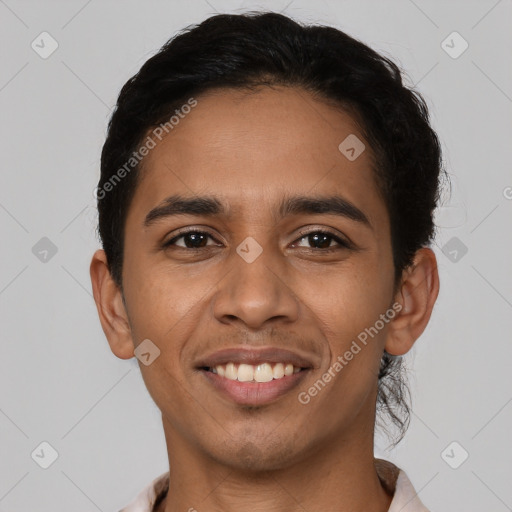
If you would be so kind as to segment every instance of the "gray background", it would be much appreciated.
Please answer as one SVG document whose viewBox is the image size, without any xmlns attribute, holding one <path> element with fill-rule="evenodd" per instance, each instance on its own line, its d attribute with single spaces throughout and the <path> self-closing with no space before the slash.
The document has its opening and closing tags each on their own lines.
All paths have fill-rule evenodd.
<svg viewBox="0 0 512 512">
<path fill-rule="evenodd" d="M 173 1 L 43 1 L 0 0 L 0 129 L 1 151 L 0 222 L 2 232 L 0 290 L 1 325 L 0 400 L 0 512 L 43 511 L 115 511 L 128 503 L 148 482 L 168 468 L 160 415 L 145 389 L 136 360 L 120 361 L 110 351 L 100 326 L 92 298 L 88 269 L 93 251 L 98 247 L 93 191 L 99 175 L 99 157 L 109 114 L 121 86 L 177 30 L 217 12 L 240 12 L 261 7 L 281 11 L 297 19 L 335 25 L 394 59 L 408 73 L 407 84 L 416 85 L 431 107 L 433 125 L 443 142 L 446 166 L 452 177 L 453 191 L 438 213 L 439 234 L 435 248 L 439 263 L 441 291 L 429 326 L 407 358 L 414 401 L 412 423 L 405 440 L 394 450 L 386 451 L 386 439 L 377 438 L 376 454 L 395 462 L 407 472 L 424 503 L 433 511 L 512 511 L 511 463 L 512 379 L 510 371 L 512 314 L 512 193 L 511 152 L 512 70 L 510 65 L 512 1 L 303 1 L 246 2 L 221 0 Z M 48 31 L 60 46 L 45 60 L 30 47 L 42 31 Z M 467 50 L 455 59 L 440 44 L 455 30 L 470 44 Z M 40 465 L 41 442 L 48 442 L 60 455 L 47 470 Z M 460 40 L 447 38 L 453 54 L 462 48 Z M 470 456 L 456 469 L 463 459 L 464 449 Z M 58 251 L 50 250 L 46 236 Z"/>
</svg>

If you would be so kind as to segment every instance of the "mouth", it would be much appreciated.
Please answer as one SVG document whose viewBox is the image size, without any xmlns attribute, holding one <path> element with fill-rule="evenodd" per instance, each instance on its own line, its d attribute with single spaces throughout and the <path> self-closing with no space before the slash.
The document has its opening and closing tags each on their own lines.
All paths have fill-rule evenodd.
<svg viewBox="0 0 512 512">
<path fill-rule="evenodd" d="M 295 353 L 285 350 L 270 348 L 259 350 L 250 350 L 246 348 L 236 350 L 231 349 L 218 352 L 200 362 L 196 368 L 203 376 L 210 387 L 231 403 L 254 406 L 272 403 L 292 391 L 306 376 L 313 369 L 314 364 L 305 358 Z"/>
<path fill-rule="evenodd" d="M 270 380 L 261 382 L 253 378 L 244 381 L 243 379 L 249 379 L 251 370 L 243 367 L 250 365 L 239 365 L 243 368 L 238 368 L 238 377 L 234 378 L 226 375 L 222 376 L 213 369 L 204 367 L 200 369 L 208 384 L 212 387 L 214 391 L 220 394 L 223 399 L 227 399 L 231 403 L 246 406 L 260 406 L 269 404 L 275 401 L 289 393 L 301 383 L 311 369 L 307 368 L 294 368 L 292 373 L 271 379 L 267 369 L 262 371 Z M 236 368 L 235 362 L 227 365 L 226 371 L 229 375 L 231 365 Z M 278 375 L 282 374 L 279 364 L 277 369 Z M 256 378 L 260 378 L 257 374 Z M 242 380 L 239 379 L 241 375 Z"/>
</svg>

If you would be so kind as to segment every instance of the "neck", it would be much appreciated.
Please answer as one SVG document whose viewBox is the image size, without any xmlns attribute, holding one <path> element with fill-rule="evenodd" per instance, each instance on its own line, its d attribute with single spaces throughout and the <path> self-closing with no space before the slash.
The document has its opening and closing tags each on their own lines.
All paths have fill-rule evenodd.
<svg viewBox="0 0 512 512">
<path fill-rule="evenodd" d="M 276 469 L 267 470 L 230 467 L 215 460 L 189 444 L 163 420 L 170 463 L 170 485 L 166 498 L 159 504 L 158 512 L 196 511 L 205 510 L 212 512 L 294 512 L 299 508 L 303 510 L 335 510 L 341 512 L 361 512 L 371 510 L 375 512 L 387 512 L 391 503 L 393 486 L 382 482 L 382 464 L 376 464 L 373 454 L 373 430 L 368 433 L 370 442 L 345 443 L 324 442 L 325 448 L 315 447 Z"/>
</svg>

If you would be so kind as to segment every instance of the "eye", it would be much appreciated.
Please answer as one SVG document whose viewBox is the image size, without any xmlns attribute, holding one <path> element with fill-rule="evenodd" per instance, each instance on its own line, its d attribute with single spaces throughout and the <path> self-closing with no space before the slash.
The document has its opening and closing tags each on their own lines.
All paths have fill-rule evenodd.
<svg viewBox="0 0 512 512">
<path fill-rule="evenodd" d="M 352 247 L 351 243 L 328 231 L 317 230 L 308 232 L 302 233 L 300 238 L 291 245 L 294 247 L 303 247 L 315 251 L 329 252 L 345 248 L 348 249 Z M 216 239 L 208 232 L 196 230 L 190 230 L 178 234 L 163 244 L 163 248 L 175 247 L 185 249 L 202 249 L 207 247 L 220 246 Z M 208 244 L 209 239 L 216 243 Z M 303 243 L 309 244 L 311 246 L 300 245 Z"/>
<path fill-rule="evenodd" d="M 344 248 L 349 248 L 352 246 L 349 242 L 342 239 L 336 235 L 328 231 L 317 230 L 302 234 L 301 238 L 298 239 L 300 244 L 303 241 L 315 247 L 309 249 L 316 250 L 330 251 Z M 297 246 L 297 242 L 294 242 L 293 246 Z M 331 245 L 334 240 L 335 244 Z"/>
<path fill-rule="evenodd" d="M 207 244 L 209 238 L 215 240 L 209 233 L 201 231 L 193 230 L 183 232 L 164 243 L 163 246 L 165 248 L 172 246 L 188 249 L 200 249 L 204 247 L 211 246 Z M 183 239 L 183 243 L 178 243 L 176 242 Z M 212 245 L 218 245 L 217 243 Z"/>
</svg>

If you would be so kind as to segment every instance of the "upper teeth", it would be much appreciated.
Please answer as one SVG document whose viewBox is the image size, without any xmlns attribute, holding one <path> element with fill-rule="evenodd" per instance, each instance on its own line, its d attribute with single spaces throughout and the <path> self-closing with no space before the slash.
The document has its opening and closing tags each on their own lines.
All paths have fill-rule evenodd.
<svg viewBox="0 0 512 512">
<path fill-rule="evenodd" d="M 257 365 L 241 364 L 229 363 L 222 365 L 217 365 L 211 369 L 214 373 L 231 380 L 237 380 L 241 382 L 248 382 L 252 381 L 259 382 L 268 382 L 274 379 L 279 379 L 299 372 L 302 368 L 298 367 L 294 367 L 291 363 L 286 364 L 280 363 L 273 364 L 269 363 L 264 363 Z"/>
</svg>

